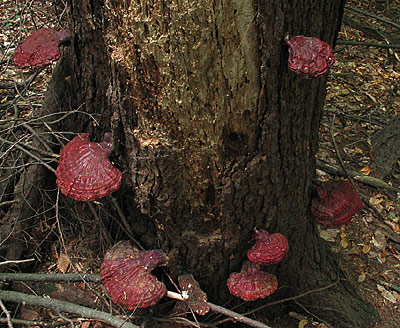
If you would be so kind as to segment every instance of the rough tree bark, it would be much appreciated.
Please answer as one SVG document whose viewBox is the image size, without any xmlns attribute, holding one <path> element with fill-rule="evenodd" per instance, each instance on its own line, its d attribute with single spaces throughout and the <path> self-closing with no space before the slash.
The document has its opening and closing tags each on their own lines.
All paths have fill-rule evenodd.
<svg viewBox="0 0 400 328">
<path fill-rule="evenodd" d="M 317 149 L 319 123 L 325 96 L 326 77 L 310 80 L 300 78 L 287 71 L 288 50 L 282 39 L 286 33 L 316 36 L 331 44 L 335 43 L 345 0 L 305 0 L 301 1 L 261 0 L 194 1 L 108 0 L 69 0 L 73 45 L 69 54 L 72 61 L 72 84 L 78 92 L 77 101 L 89 114 L 101 116 L 98 127 L 86 120 L 72 121 L 62 127 L 78 132 L 88 130 L 98 137 L 107 129 L 112 129 L 115 139 L 115 159 L 124 172 L 124 187 L 119 193 L 119 201 L 136 232 L 153 238 L 138 238 L 148 247 L 160 247 L 170 254 L 169 269 L 174 277 L 185 271 L 193 273 L 208 294 L 210 300 L 216 302 L 228 299 L 226 280 L 230 273 L 239 270 L 249 248 L 254 227 L 265 227 L 271 232 L 279 231 L 288 237 L 291 250 L 281 265 L 271 268 L 277 275 L 282 288 L 278 296 L 291 295 L 327 285 L 341 277 L 335 261 L 317 235 L 315 227 L 309 217 L 310 188 L 315 168 L 314 156 Z M 324 292 L 312 294 L 300 302 L 312 312 L 326 318 L 337 327 L 368 327 L 375 315 L 352 291 L 348 284 L 341 281 L 335 287 Z"/>
</svg>

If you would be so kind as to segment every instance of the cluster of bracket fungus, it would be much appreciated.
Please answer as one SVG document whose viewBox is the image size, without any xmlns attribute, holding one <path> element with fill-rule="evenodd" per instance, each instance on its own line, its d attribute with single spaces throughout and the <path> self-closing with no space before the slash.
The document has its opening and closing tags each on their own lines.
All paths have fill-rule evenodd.
<svg viewBox="0 0 400 328">
<path fill-rule="evenodd" d="M 56 171 L 57 179 L 57 186 L 63 194 L 76 200 L 83 201 L 94 200 L 108 195 L 119 188 L 122 177 L 122 173 L 116 168 L 112 164 L 108 157 L 109 157 L 113 149 L 112 144 L 112 135 L 109 131 L 104 134 L 104 139 L 101 143 L 90 142 L 88 133 L 81 134 L 71 140 L 60 153 L 60 161 Z"/>
<path fill-rule="evenodd" d="M 362 202 L 354 186 L 349 181 L 334 181 L 332 182 L 328 182 L 322 183 L 316 186 L 317 196 L 312 199 L 312 215 L 315 221 L 321 225 L 328 227 L 339 226 L 348 223 L 352 217 L 362 206 Z"/>
<path fill-rule="evenodd" d="M 121 241 L 112 247 L 106 254 L 101 267 L 100 277 L 105 289 L 112 300 L 116 304 L 124 306 L 130 310 L 138 308 L 145 308 L 157 304 L 160 299 L 166 294 L 166 286 L 150 273 L 156 266 L 166 263 L 167 258 L 160 250 L 140 251 L 131 245 L 129 241 Z"/>
<path fill-rule="evenodd" d="M 288 67 L 290 71 L 292 71 L 301 76 L 309 78 L 315 78 L 327 73 L 329 69 L 335 62 L 332 47 L 328 44 L 315 37 L 306 37 L 301 35 L 295 36 L 290 36 L 288 35 L 285 40 L 289 47 L 289 60 Z"/>
<path fill-rule="evenodd" d="M 227 283 L 230 293 L 235 296 L 239 297 L 246 301 L 251 301 L 265 298 L 274 293 L 278 287 L 278 283 L 277 279 L 274 275 L 263 272 L 258 264 L 248 261 L 246 261 L 243 265 L 240 273 L 232 273 L 228 279 Z"/>
<path fill-rule="evenodd" d="M 13 57 L 13 64 L 21 68 L 29 67 L 36 68 L 42 68 L 56 61 L 60 58 L 60 52 L 59 45 L 67 45 L 70 43 L 71 33 L 69 29 L 61 30 L 54 28 L 41 28 L 32 34 L 21 44 L 15 50 Z"/>
<path fill-rule="evenodd" d="M 278 284 L 276 277 L 261 270 L 260 265 L 270 265 L 279 263 L 288 251 L 289 248 L 287 238 L 279 233 L 270 234 L 264 229 L 255 229 L 254 236 L 256 243 L 247 253 L 247 256 L 250 261 L 245 262 L 240 273 L 232 273 L 228 279 L 227 285 L 229 290 L 232 295 L 239 297 L 246 301 L 250 301 L 264 298 L 274 293 L 277 288 Z"/>
<path fill-rule="evenodd" d="M 248 259 L 253 262 L 258 264 L 265 265 L 276 264 L 280 262 L 288 251 L 288 241 L 286 237 L 279 233 L 270 234 L 264 229 L 255 229 L 254 236 L 256 243 L 247 253 Z"/>
</svg>

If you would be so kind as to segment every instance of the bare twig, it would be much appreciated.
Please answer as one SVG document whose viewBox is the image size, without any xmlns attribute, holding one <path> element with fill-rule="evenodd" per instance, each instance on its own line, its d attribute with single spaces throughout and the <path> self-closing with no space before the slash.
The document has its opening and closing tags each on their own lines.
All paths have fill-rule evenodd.
<svg viewBox="0 0 400 328">
<path fill-rule="evenodd" d="M 333 128 L 335 117 L 335 113 L 332 118 L 332 122 L 330 125 L 329 132 L 331 137 L 331 141 L 335 151 L 337 157 L 338 157 L 340 165 L 347 179 L 348 178 L 350 181 L 350 178 L 347 172 L 345 165 L 338 147 L 334 136 Z"/>
<path fill-rule="evenodd" d="M 329 163 L 325 162 L 321 160 L 317 160 L 317 167 L 322 170 L 330 174 L 342 176 L 350 176 L 354 179 L 361 183 L 378 188 L 383 188 L 389 190 L 389 191 L 400 192 L 399 188 L 390 185 L 384 181 L 374 177 L 364 175 L 356 171 L 351 170 L 347 169 L 346 170 L 347 175 L 345 173 L 341 168 Z"/>
<path fill-rule="evenodd" d="M 111 202 L 117 211 L 120 217 L 120 219 L 122 222 L 121 227 L 129 236 L 134 243 L 142 250 L 144 250 L 143 246 L 134 238 L 132 231 L 124 213 L 123 212 L 116 199 L 111 195 L 109 195 L 109 200 L 110 198 Z"/>
<path fill-rule="evenodd" d="M 51 148 L 44 140 L 44 138 L 42 138 L 37 134 L 36 130 L 31 127 L 31 126 L 26 123 L 23 123 L 23 127 L 24 127 L 34 135 L 37 139 L 47 150 L 49 154 L 51 154 L 53 153 Z"/>
<path fill-rule="evenodd" d="M 366 16 L 374 18 L 390 25 L 399 29 L 400 29 L 400 25 L 386 19 L 381 17 L 367 12 L 350 6 L 347 6 L 344 8 L 361 14 Z"/>
<path fill-rule="evenodd" d="M 69 282 L 84 281 L 90 282 L 101 283 L 99 274 L 72 274 L 74 273 L 67 274 L 57 273 L 53 274 L 41 273 L 8 273 L 0 272 L 0 280 L 11 281 L 33 281 L 37 282 L 50 281 L 54 282 L 65 281 Z"/>
<path fill-rule="evenodd" d="M 400 45 L 398 44 L 391 44 L 375 43 L 358 41 L 348 40 L 337 40 L 336 44 L 339 45 L 350 45 L 363 46 L 372 47 L 387 48 L 400 49 Z"/>
<path fill-rule="evenodd" d="M 0 208 L 3 207 L 11 205 L 20 201 L 19 199 L 15 199 L 13 200 L 0 202 Z"/>
<path fill-rule="evenodd" d="M 304 306 L 301 304 L 296 300 L 293 301 L 307 313 L 318 320 L 318 321 L 323 322 L 326 326 L 327 328 L 332 327 L 332 326 L 322 319 L 311 312 Z"/>
<path fill-rule="evenodd" d="M 30 262 L 34 261 L 36 259 L 26 259 L 24 260 L 12 260 L 0 262 L 0 266 L 4 265 L 15 264 Z"/>
<path fill-rule="evenodd" d="M 14 147 L 24 152 L 31 157 L 40 163 L 44 166 L 49 170 L 55 173 L 56 171 L 54 168 L 50 166 L 46 163 L 40 158 L 29 151 L 23 147 L 18 144 L 19 143 L 14 143 L 0 137 L 0 141 L 1 141 L 5 143 L 10 144 Z"/>
<path fill-rule="evenodd" d="M 11 317 L 9 312 L 1 300 L 0 298 L 0 308 L 2 309 L 3 313 L 5 313 L 7 321 L 7 324 L 9 328 L 13 328 L 13 323 L 12 325 Z"/>
</svg>

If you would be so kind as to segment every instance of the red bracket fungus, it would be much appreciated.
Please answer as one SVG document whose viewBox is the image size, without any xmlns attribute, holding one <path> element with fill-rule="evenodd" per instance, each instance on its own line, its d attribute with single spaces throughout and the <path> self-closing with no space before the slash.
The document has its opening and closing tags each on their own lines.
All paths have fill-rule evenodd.
<svg viewBox="0 0 400 328">
<path fill-rule="evenodd" d="M 247 253 L 247 256 L 249 260 L 258 264 L 265 265 L 275 264 L 280 262 L 288 251 L 288 241 L 286 237 L 279 233 L 270 234 L 264 229 L 256 229 L 254 235 L 256 243 Z"/>
<path fill-rule="evenodd" d="M 166 263 L 167 259 L 165 255 L 159 250 L 141 251 L 131 245 L 129 241 L 121 241 L 110 249 L 106 254 L 101 267 L 100 277 L 105 289 L 115 304 L 124 306 L 130 310 L 134 310 L 137 308 L 145 308 L 157 304 L 160 299 L 166 294 L 166 286 L 150 273 L 156 266 Z"/>
<path fill-rule="evenodd" d="M 259 299 L 265 298 L 275 292 L 278 286 L 277 278 L 273 275 L 266 273 L 261 270 L 259 265 L 248 261 L 246 261 L 243 265 L 242 269 L 240 273 L 232 273 L 228 279 L 227 283 L 229 291 L 233 295 L 241 298 L 246 301 L 251 301 Z"/>
<path fill-rule="evenodd" d="M 316 189 L 318 196 L 312 199 L 312 214 L 315 221 L 321 225 L 328 227 L 339 226 L 348 223 L 352 217 L 362 206 L 362 202 L 357 192 L 352 184 L 347 181 L 336 181 L 332 182 L 327 182 L 316 186 Z"/>
<path fill-rule="evenodd" d="M 290 36 L 288 35 L 285 40 L 289 47 L 289 60 L 288 67 L 290 71 L 292 71 L 301 76 L 309 78 L 315 78 L 325 74 L 334 63 L 335 61 L 332 48 L 331 46 L 315 37 L 306 37 L 301 35 L 295 36 Z"/>
<path fill-rule="evenodd" d="M 59 46 L 69 44 L 71 37 L 71 32 L 67 29 L 63 30 L 59 30 L 56 28 L 41 28 L 32 34 L 21 44 L 15 50 L 13 57 L 13 64 L 21 68 L 29 67 L 36 68 L 42 68 L 59 59 L 60 55 Z"/>
<path fill-rule="evenodd" d="M 85 201 L 94 200 L 108 195 L 119 188 L 122 177 L 122 173 L 116 168 L 112 164 L 108 158 L 113 149 L 112 144 L 112 135 L 109 131 L 104 134 L 104 139 L 101 143 L 90 142 L 88 133 L 81 134 L 71 140 L 60 153 L 60 161 L 56 171 L 57 179 L 57 185 L 61 192 L 65 195 L 79 201 Z"/>
</svg>

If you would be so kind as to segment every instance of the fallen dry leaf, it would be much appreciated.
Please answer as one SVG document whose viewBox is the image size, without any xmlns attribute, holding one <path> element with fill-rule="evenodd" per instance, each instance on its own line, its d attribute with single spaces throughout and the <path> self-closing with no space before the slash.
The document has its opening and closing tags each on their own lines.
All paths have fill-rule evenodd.
<svg viewBox="0 0 400 328">
<path fill-rule="evenodd" d="M 370 175 L 372 171 L 370 167 L 368 166 L 370 165 L 367 165 L 365 166 L 359 171 L 365 175 Z"/>
<path fill-rule="evenodd" d="M 366 278 L 366 274 L 365 273 L 361 273 L 358 277 L 358 281 L 359 283 L 364 282 Z"/>
<path fill-rule="evenodd" d="M 387 290 L 381 285 L 377 284 L 377 288 L 381 293 L 383 297 L 387 300 L 392 303 L 397 303 L 397 299 L 396 298 L 392 293 Z"/>
<path fill-rule="evenodd" d="M 65 253 L 61 252 L 58 257 L 57 263 L 57 267 L 62 273 L 66 273 L 71 263 L 69 256 Z"/>
<path fill-rule="evenodd" d="M 370 252 L 371 246 L 369 244 L 368 245 L 364 245 L 363 249 L 362 247 L 362 251 L 364 254 L 368 254 L 369 250 Z"/>
<path fill-rule="evenodd" d="M 338 229 L 319 229 L 319 231 L 320 237 L 327 241 L 334 242 L 337 235 L 338 235 L 339 231 Z"/>
</svg>

